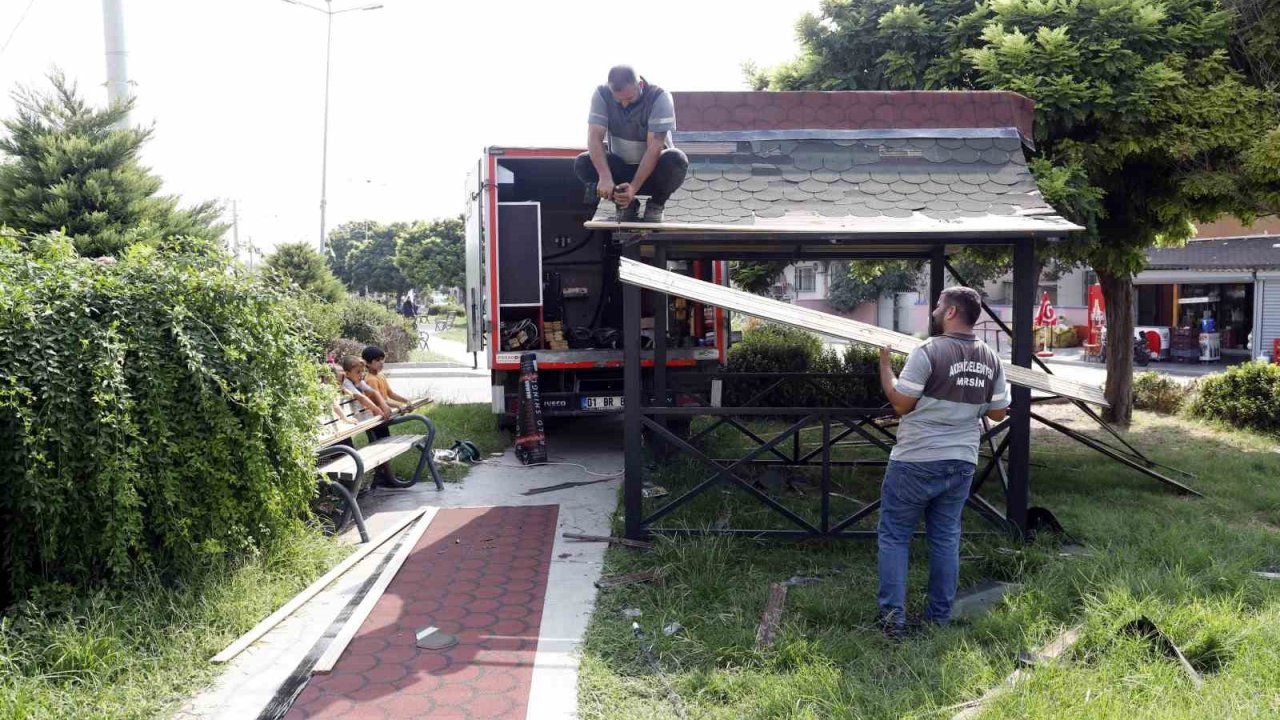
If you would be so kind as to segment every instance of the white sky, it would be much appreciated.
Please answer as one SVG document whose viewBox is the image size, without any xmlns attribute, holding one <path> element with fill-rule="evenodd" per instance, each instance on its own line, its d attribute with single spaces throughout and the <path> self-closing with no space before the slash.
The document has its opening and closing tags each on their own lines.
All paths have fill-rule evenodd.
<svg viewBox="0 0 1280 720">
<path fill-rule="evenodd" d="M 335 17 L 329 155 L 328 226 L 362 218 L 386 221 L 439 217 L 462 211 L 464 176 L 487 145 L 582 146 L 590 93 L 613 63 L 626 62 L 668 90 L 742 90 L 740 65 L 749 59 L 766 66 L 795 56 L 794 23 L 818 1 L 732 3 L 710 0 L 654 0 L 625 4 L 563 0 L 382 0 L 384 9 Z M 318 240 L 324 64 L 325 16 L 279 0 L 124 0 L 129 73 L 138 102 L 133 122 L 156 125 L 144 159 L 166 181 L 165 190 L 191 202 L 208 199 L 238 200 L 242 241 L 249 236 L 260 249 L 282 242 Z M 55 66 L 65 71 L 94 102 L 107 102 L 101 0 L 35 0 L 19 26 L 29 0 L 0 0 L 0 46 L 14 33 L 0 60 L 0 117 L 12 116 L 11 91 L 20 85 L 47 87 L 44 77 Z M 360 0 L 335 0 L 334 9 L 360 6 Z"/>
</svg>

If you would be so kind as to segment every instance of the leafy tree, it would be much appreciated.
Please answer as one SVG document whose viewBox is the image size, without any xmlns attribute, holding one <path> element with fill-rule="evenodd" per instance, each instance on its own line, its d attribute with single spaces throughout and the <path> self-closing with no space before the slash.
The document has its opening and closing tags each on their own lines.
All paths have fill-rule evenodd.
<svg viewBox="0 0 1280 720">
<path fill-rule="evenodd" d="M 342 284 L 328 268 L 322 256 L 307 243 L 301 242 L 279 245 L 264 261 L 272 272 L 303 290 L 330 302 L 341 300 L 345 294 Z"/>
<path fill-rule="evenodd" d="M 830 283 L 827 299 L 828 304 L 838 311 L 847 312 L 866 302 L 872 302 L 884 295 L 899 292 L 906 292 L 916 289 L 922 265 L 918 262 L 900 261 L 882 263 L 856 262 L 834 262 L 830 270 Z"/>
<path fill-rule="evenodd" d="M 1253 78 L 1258 85 L 1275 89 L 1280 86 L 1280 4 L 1272 0 L 1223 0 L 1223 7 L 1233 13 L 1233 28 L 1231 48 L 1232 56 L 1238 66 Z"/>
<path fill-rule="evenodd" d="M 409 289 L 410 283 L 395 264 L 396 238 L 408 226 L 404 223 L 385 224 L 366 222 L 364 230 L 366 237 L 352 247 L 346 255 L 346 269 L 349 277 L 347 286 L 354 291 L 368 291 L 379 293 L 399 294 Z"/>
<path fill-rule="evenodd" d="M 1001 0 L 979 4 L 958 0 L 903 5 L 891 0 L 825 1 L 817 15 L 808 14 L 797 24 L 804 50 L 796 61 L 751 77 L 756 88 L 837 90 L 1002 89 L 1026 94 L 1036 103 L 1035 150 L 1029 164 L 1047 201 L 1088 230 L 1055 252 L 1062 263 L 1088 262 L 1099 275 L 1108 306 L 1107 393 L 1114 421 L 1127 422 L 1131 415 L 1133 274 L 1141 269 L 1148 246 L 1181 242 L 1193 233 L 1193 223 L 1229 213 L 1248 219 L 1256 213 L 1280 206 L 1280 143 L 1274 97 L 1234 68 L 1227 52 L 1232 18 L 1213 0 L 1078 0 Z"/>
<path fill-rule="evenodd" d="M 353 248 L 367 239 L 372 227 L 376 223 L 367 220 L 345 223 L 329 231 L 326 244 L 328 266 L 336 277 L 349 287 L 351 286 L 351 277 L 348 264 L 348 258 Z"/>
<path fill-rule="evenodd" d="M 57 72 L 50 76 L 52 91 L 43 94 L 26 88 L 15 93 L 17 116 L 4 122 L 9 135 L 0 141 L 0 150 L 9 157 L 0 165 L 0 224 L 34 235 L 65 231 L 80 254 L 87 256 L 116 255 L 137 242 L 154 243 L 181 236 L 192 239 L 191 247 L 209 247 L 219 239 L 227 226 L 218 223 L 219 208 L 210 201 L 182 210 L 176 197 L 159 195 L 163 181 L 139 163 L 139 152 L 152 133 L 150 129 L 120 126 L 131 104 L 102 109 L 90 106 L 64 76 Z"/>
<path fill-rule="evenodd" d="M 465 240 L 463 218 L 459 216 L 427 222 L 416 222 L 404 228 L 396 239 L 395 264 L 412 285 L 421 288 L 450 288 L 462 286 L 465 282 Z"/>
<path fill-rule="evenodd" d="M 746 291 L 756 294 L 766 294 L 782 273 L 789 263 L 785 261 L 738 261 L 731 264 L 730 274 L 733 284 Z"/>
</svg>

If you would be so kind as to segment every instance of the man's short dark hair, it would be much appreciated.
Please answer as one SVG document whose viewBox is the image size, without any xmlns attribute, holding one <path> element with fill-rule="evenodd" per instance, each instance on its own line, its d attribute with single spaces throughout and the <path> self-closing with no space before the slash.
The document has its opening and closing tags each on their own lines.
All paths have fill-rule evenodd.
<svg viewBox="0 0 1280 720">
<path fill-rule="evenodd" d="M 981 316 L 981 298 L 977 291 L 971 288 L 962 286 L 955 286 L 942 290 L 941 297 L 944 303 L 951 307 L 955 307 L 966 324 L 971 326 L 976 324 Z"/>
<path fill-rule="evenodd" d="M 637 75 L 633 67 L 628 65 L 618 65 L 613 67 L 609 70 L 607 82 L 611 90 L 616 91 L 620 91 L 626 87 L 637 83 Z"/>
<path fill-rule="evenodd" d="M 385 358 L 386 354 L 380 347 L 371 345 L 364 348 L 362 352 L 362 357 L 365 363 L 370 363 L 379 359 Z"/>
</svg>

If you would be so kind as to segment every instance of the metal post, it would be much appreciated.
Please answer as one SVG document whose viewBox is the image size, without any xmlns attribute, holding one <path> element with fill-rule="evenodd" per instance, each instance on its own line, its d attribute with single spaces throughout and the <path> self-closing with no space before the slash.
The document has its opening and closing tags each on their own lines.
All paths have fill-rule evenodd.
<svg viewBox="0 0 1280 720">
<path fill-rule="evenodd" d="M 936 307 L 942 292 L 945 286 L 944 271 L 946 263 L 945 246 L 939 245 L 931 249 L 929 296 L 929 309 L 930 313 Z"/>
<path fill-rule="evenodd" d="M 326 62 L 324 108 L 322 150 L 322 175 L 320 209 L 320 232 L 319 249 L 322 256 L 326 256 L 326 242 L 327 170 L 327 157 L 329 126 L 330 83 L 331 71 L 331 56 L 333 13 L 331 9 L 331 0 L 326 0 L 326 7 L 330 9 L 327 16 Z"/>
<path fill-rule="evenodd" d="M 664 407 L 668 406 L 667 397 L 667 371 L 669 308 L 670 296 L 664 293 L 654 293 L 654 356 L 653 377 L 654 389 L 652 405 Z M 667 270 L 667 247 L 659 242 L 654 248 L 654 266 L 663 270 Z M 665 425 L 665 417 L 658 420 Z"/>
<path fill-rule="evenodd" d="M 103 10 L 108 99 L 111 106 L 116 106 L 128 102 L 132 96 L 127 74 L 127 55 L 122 4 L 123 0 L 103 0 Z M 120 122 L 121 128 L 129 125 L 129 119 L 127 113 Z"/>
<path fill-rule="evenodd" d="M 1031 388 L 1011 384 L 1012 404 L 1009 435 L 1008 468 L 1008 489 L 1006 495 L 1006 517 L 1020 531 L 1025 531 L 1028 503 L 1030 452 Z M 1014 246 L 1014 263 L 1012 363 L 1016 366 L 1031 368 L 1033 355 L 1032 327 L 1038 271 L 1035 259 L 1035 247 L 1033 239 L 1024 239 Z"/>
<path fill-rule="evenodd" d="M 640 539 L 642 535 L 643 504 L 642 489 L 643 478 L 642 413 L 641 403 L 642 391 L 642 379 L 640 353 L 640 343 L 641 289 L 633 284 L 623 284 L 624 393 L 624 440 L 625 446 L 624 477 L 624 499 L 625 533 L 629 539 Z M 634 245 L 625 249 L 621 255 L 635 260 L 639 260 L 639 248 Z"/>
</svg>

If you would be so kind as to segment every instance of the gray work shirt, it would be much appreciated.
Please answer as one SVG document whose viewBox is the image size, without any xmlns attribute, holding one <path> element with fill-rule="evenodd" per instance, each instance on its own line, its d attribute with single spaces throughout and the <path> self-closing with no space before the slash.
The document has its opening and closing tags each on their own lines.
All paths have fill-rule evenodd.
<svg viewBox="0 0 1280 720">
<path fill-rule="evenodd" d="M 918 399 L 915 408 L 901 419 L 891 459 L 906 462 L 922 462 L 942 460 L 960 460 L 977 464 L 981 427 L 980 418 L 990 411 L 1009 407 L 1009 390 L 1000 359 L 991 348 L 971 334 L 954 333 L 931 338 L 909 354 L 906 364 L 894 387 L 904 395 Z"/>
<path fill-rule="evenodd" d="M 672 147 L 671 131 L 675 129 L 675 113 L 673 101 L 669 93 L 657 86 L 643 83 L 640 97 L 625 109 L 614 99 L 607 85 L 599 86 L 593 94 L 588 123 L 606 128 L 609 152 L 618 156 L 627 164 L 636 165 L 640 163 L 647 148 L 648 133 L 665 134 L 664 147 Z"/>
</svg>

